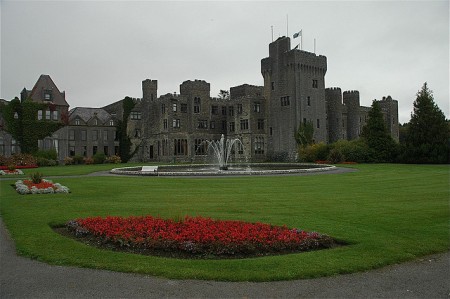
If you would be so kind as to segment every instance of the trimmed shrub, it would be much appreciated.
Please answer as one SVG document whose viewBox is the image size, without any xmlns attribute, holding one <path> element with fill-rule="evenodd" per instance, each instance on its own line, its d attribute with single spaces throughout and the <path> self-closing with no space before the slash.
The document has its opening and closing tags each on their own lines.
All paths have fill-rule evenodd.
<svg viewBox="0 0 450 299">
<path fill-rule="evenodd" d="M 65 166 L 66 165 L 70 165 L 74 164 L 74 158 L 67 156 L 69 157 L 65 157 L 63 162 Z"/>
<path fill-rule="evenodd" d="M 103 164 L 106 158 L 106 155 L 103 153 L 97 152 L 99 153 L 96 153 L 93 157 L 93 163 L 96 164 Z"/>
<path fill-rule="evenodd" d="M 373 161 L 372 157 L 371 159 L 372 153 L 370 149 L 366 143 L 361 139 L 358 139 L 349 141 L 345 140 L 340 140 L 334 143 L 330 146 L 331 150 L 335 149 L 341 153 L 343 157 L 341 162 L 343 161 L 356 162 L 360 163 L 365 162 L 371 162 Z"/>
<path fill-rule="evenodd" d="M 83 160 L 84 164 L 88 165 L 93 164 L 94 164 L 94 159 L 91 157 L 84 157 Z"/>
<path fill-rule="evenodd" d="M 108 156 L 105 160 L 105 164 L 106 163 L 118 164 L 121 163 L 121 158 L 117 155 L 113 155 L 109 157 Z"/>
<path fill-rule="evenodd" d="M 57 160 L 57 153 L 55 149 L 50 149 L 48 150 L 38 150 L 35 155 L 36 158 L 44 158 L 48 160 Z"/>
<path fill-rule="evenodd" d="M 329 150 L 327 145 L 323 143 L 316 143 L 318 144 L 307 145 L 309 146 L 299 148 L 299 160 L 302 162 L 314 162 L 320 160 L 322 161 L 327 159 L 328 153 Z"/>
<path fill-rule="evenodd" d="M 73 164 L 82 164 L 84 161 L 84 157 L 80 155 L 76 155 L 74 156 L 73 157 Z"/>
</svg>

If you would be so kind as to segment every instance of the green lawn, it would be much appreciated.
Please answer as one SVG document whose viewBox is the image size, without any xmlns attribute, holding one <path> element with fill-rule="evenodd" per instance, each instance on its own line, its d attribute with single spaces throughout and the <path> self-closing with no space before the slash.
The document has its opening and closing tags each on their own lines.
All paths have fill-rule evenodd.
<svg viewBox="0 0 450 299">
<path fill-rule="evenodd" d="M 383 164 L 379 165 L 353 165 L 360 171 L 334 175 L 325 174 L 306 176 L 197 178 L 141 177 L 63 177 L 53 180 L 71 188 L 72 194 L 42 195 L 20 195 L 10 186 L 14 181 L 0 181 L 0 211 L 4 222 L 11 233 L 20 254 L 53 264 L 107 269 L 116 271 L 133 272 L 180 279 L 206 279 L 240 281 L 263 281 L 308 278 L 360 271 L 413 259 L 423 255 L 449 250 L 449 165 L 405 165 Z M 334 249 L 295 254 L 237 260 L 189 260 L 144 256 L 96 249 L 54 233 L 50 226 L 63 224 L 68 220 L 79 217 L 115 215 L 144 215 L 148 214 L 170 218 L 186 215 L 200 215 L 214 218 L 264 222 L 320 232 L 347 241 L 350 245 Z M 46 175 L 80 174 L 115 167 L 113 164 L 87 167 L 79 166 L 46 168 L 38 169 Z"/>
</svg>

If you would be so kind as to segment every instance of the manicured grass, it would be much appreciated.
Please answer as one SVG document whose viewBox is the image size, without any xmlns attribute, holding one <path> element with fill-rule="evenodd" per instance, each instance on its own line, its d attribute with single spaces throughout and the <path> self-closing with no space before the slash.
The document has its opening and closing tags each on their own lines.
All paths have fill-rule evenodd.
<svg viewBox="0 0 450 299">
<path fill-rule="evenodd" d="M 54 264 L 107 269 L 116 271 L 133 272 L 180 279 L 188 278 L 242 281 L 263 281 L 308 278 L 360 271 L 409 260 L 424 255 L 449 250 L 449 165 L 387 165 L 352 165 L 358 172 L 334 175 L 325 174 L 306 176 L 200 178 L 118 177 L 96 177 L 60 178 L 53 180 L 71 188 L 72 194 L 28 195 L 19 195 L 10 187 L 11 181 L 1 181 L 1 215 L 14 240 L 20 254 Z M 79 217 L 115 215 L 149 215 L 176 218 L 187 214 L 194 216 L 198 215 L 215 218 L 262 222 L 320 232 L 348 242 L 351 245 L 333 249 L 295 254 L 237 260 L 187 260 L 135 255 L 93 248 L 55 233 L 50 226 L 63 224 L 67 221 Z M 54 175 L 49 167 L 46 175 Z"/>
</svg>

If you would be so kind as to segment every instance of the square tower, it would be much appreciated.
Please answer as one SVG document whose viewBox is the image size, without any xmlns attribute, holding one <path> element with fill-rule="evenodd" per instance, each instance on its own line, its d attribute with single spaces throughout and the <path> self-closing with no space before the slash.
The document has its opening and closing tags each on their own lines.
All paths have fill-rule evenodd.
<svg viewBox="0 0 450 299">
<path fill-rule="evenodd" d="M 290 37 L 281 37 L 269 45 L 269 57 L 261 59 L 261 70 L 264 81 L 264 94 L 268 102 L 268 151 L 272 153 L 286 152 L 291 159 L 295 158 L 297 151 L 297 146 L 294 135 L 301 123 L 312 122 L 314 129 L 314 142 L 327 142 L 325 84 L 325 76 L 327 68 L 327 57 L 296 49 L 290 49 Z"/>
</svg>

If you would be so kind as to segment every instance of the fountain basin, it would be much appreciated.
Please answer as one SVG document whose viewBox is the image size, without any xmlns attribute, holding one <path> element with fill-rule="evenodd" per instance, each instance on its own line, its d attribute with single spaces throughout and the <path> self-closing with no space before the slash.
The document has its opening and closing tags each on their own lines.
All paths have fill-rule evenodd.
<svg viewBox="0 0 450 299">
<path fill-rule="evenodd" d="M 177 165 L 165 165 L 153 166 L 151 167 L 152 171 L 147 171 L 149 170 L 148 166 L 143 166 L 116 168 L 112 169 L 109 173 L 121 175 L 157 176 L 234 176 L 257 175 L 280 175 L 300 173 L 326 172 L 337 168 L 333 165 L 301 163 L 254 163 L 250 164 L 229 164 L 226 169 L 217 168 L 217 165 L 209 164 Z"/>
</svg>

